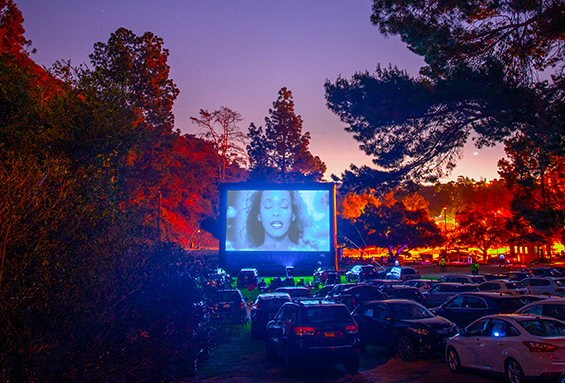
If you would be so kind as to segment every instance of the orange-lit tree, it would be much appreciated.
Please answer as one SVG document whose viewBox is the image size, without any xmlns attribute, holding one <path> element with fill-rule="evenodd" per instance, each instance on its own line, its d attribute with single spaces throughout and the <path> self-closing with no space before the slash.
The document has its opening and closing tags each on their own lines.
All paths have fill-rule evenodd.
<svg viewBox="0 0 565 383">
<path fill-rule="evenodd" d="M 511 196 L 506 189 L 504 182 L 495 180 L 490 182 L 465 182 L 461 178 L 457 184 L 457 192 L 456 219 L 458 227 L 456 239 L 461 245 L 478 248 L 481 252 L 482 259 L 486 261 L 488 249 L 506 245 L 513 233 L 507 229 L 507 223 L 511 218 L 510 204 Z"/>
<path fill-rule="evenodd" d="M 522 234 L 535 230 L 544 234 L 550 243 L 555 240 L 565 244 L 565 157 L 556 155 L 540 146 L 534 146 L 531 141 L 522 134 L 507 142 L 506 148 L 507 158 L 499 161 L 499 173 L 506 182 L 509 192 L 513 195 L 512 210 L 515 215 L 515 222 Z"/>
<path fill-rule="evenodd" d="M 383 197 L 349 195 L 344 200 L 342 213 L 338 222 L 338 234 L 347 247 L 351 242 L 370 247 L 380 247 L 388 249 L 391 263 L 397 259 L 400 252 L 408 248 L 427 246 L 436 246 L 443 241 L 440 231 L 430 217 L 425 207 L 426 203 L 420 198 L 412 194 L 400 198 L 409 203 L 409 208 L 403 202 L 396 199 L 392 191 Z M 347 240 L 343 241 L 344 236 Z"/>
</svg>

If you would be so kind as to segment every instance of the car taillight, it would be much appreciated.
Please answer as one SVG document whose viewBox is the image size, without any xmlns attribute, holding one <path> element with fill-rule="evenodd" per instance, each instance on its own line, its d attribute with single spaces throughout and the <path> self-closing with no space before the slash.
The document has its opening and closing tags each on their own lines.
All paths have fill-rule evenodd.
<svg viewBox="0 0 565 383">
<path fill-rule="evenodd" d="M 556 288 L 555 292 L 556 290 L 556 292 L 560 292 L 565 290 L 564 288 Z"/>
<path fill-rule="evenodd" d="M 521 342 L 528 348 L 530 352 L 551 352 L 555 351 L 559 348 L 558 347 L 552 344 L 538 342 L 526 341 Z"/>
<path fill-rule="evenodd" d="M 358 331 L 358 326 L 356 325 L 347 325 L 345 328 L 346 332 L 349 334 L 357 333 Z"/>
<path fill-rule="evenodd" d="M 294 327 L 294 330 L 295 334 L 301 337 L 304 336 L 313 336 L 314 334 L 314 328 L 312 327 Z"/>
<path fill-rule="evenodd" d="M 240 307 L 242 310 L 245 309 L 245 305 L 244 302 L 241 302 L 240 305 Z"/>
</svg>

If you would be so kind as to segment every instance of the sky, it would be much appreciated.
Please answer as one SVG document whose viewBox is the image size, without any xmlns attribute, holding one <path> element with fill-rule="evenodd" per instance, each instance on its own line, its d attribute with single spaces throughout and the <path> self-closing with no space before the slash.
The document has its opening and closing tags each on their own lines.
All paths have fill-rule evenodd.
<svg viewBox="0 0 565 383">
<path fill-rule="evenodd" d="M 384 38 L 370 21 L 372 0 L 28 0 L 14 0 L 24 17 L 25 36 L 38 52 L 30 56 L 37 64 L 48 67 L 58 60 L 71 60 L 72 65 L 87 64 L 95 42 L 107 42 L 110 35 L 122 26 L 139 36 L 148 31 L 163 39 L 165 48 L 169 50 L 170 77 L 181 91 L 174 104 L 175 126 L 183 133 L 198 133 L 198 128 L 189 118 L 198 116 L 200 109 L 211 111 L 226 107 L 240 113 L 243 119 L 239 126 L 246 135 L 250 122 L 261 127 L 281 88 L 286 87 L 292 91 L 296 112 L 303 118 L 303 131 L 311 134 L 310 151 L 327 164 L 326 180 L 332 174 L 339 175 L 351 165 L 371 165 L 371 159 L 360 151 L 351 134 L 344 131 L 345 124 L 325 106 L 324 83 L 328 80 L 335 82 L 339 75 L 348 79 L 357 72 L 374 72 L 378 64 L 385 67 L 391 64 L 415 76 L 424 63 L 420 57 L 410 52 L 398 37 Z M 466 146 L 462 159 L 446 182 L 461 175 L 477 180 L 497 178 L 497 161 L 505 155 L 502 146 L 478 150 L 471 143 Z"/>
</svg>

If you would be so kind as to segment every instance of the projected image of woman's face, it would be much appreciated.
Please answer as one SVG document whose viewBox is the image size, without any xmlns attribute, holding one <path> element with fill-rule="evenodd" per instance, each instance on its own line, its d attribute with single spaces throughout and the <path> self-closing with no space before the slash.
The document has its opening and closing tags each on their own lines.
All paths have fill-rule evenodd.
<svg viewBox="0 0 565 383">
<path fill-rule="evenodd" d="M 288 191 L 280 190 L 271 190 L 262 192 L 260 207 L 260 212 L 258 216 L 258 219 L 262 224 L 267 235 L 273 238 L 281 238 L 287 235 L 291 223 L 295 218 L 292 210 L 292 206 L 290 194 Z"/>
</svg>

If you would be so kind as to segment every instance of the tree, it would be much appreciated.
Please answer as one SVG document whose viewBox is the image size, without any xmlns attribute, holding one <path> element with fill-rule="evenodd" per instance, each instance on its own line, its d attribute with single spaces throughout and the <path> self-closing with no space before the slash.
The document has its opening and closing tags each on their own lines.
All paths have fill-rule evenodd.
<svg viewBox="0 0 565 383">
<path fill-rule="evenodd" d="M 565 6 L 560 2 L 549 1 L 515 2 L 508 1 L 494 2 L 461 1 L 455 2 L 415 2 L 374 0 L 372 21 L 384 35 L 399 35 L 412 51 L 423 56 L 428 65 L 421 69 L 419 78 L 411 78 L 394 67 L 384 71 L 378 68 L 376 74 L 358 73 L 349 81 L 340 77 L 335 83 L 326 82 L 327 106 L 349 125 L 348 129 L 361 144 L 361 149 L 374 158 L 377 169 L 354 168 L 343 176 L 350 182 L 400 182 L 406 179 L 434 181 L 450 172 L 469 137 L 474 133 L 477 147 L 499 143 L 520 131 L 533 138 L 540 137 L 543 131 L 553 138 L 546 143 L 557 154 L 562 152 L 565 131 L 561 122 L 564 84 L 561 73 L 557 72 L 551 83 L 538 81 L 537 71 L 563 64 Z"/>
<path fill-rule="evenodd" d="M 471 66 L 478 67 L 495 56 L 504 64 L 505 75 L 524 81 L 536 81 L 535 71 L 554 66 L 563 60 L 565 52 L 565 35 L 563 29 L 565 22 L 565 6 L 562 2 L 549 0 L 539 0 L 523 2 L 507 1 L 488 2 L 467 0 L 454 2 L 408 2 L 400 0 L 373 0 L 373 12 L 371 20 L 384 36 L 399 35 L 411 51 L 423 57 L 430 67 L 427 71 L 433 76 L 440 75 L 456 62 L 465 62 Z"/>
<path fill-rule="evenodd" d="M 144 84 L 117 82 L 99 72 L 59 63 L 48 72 L 40 68 L 29 58 L 21 24 L 23 19 L 12 1 L 0 2 L 0 37 L 15 44 L 0 54 L 0 186 L 4 192 L 0 201 L 0 242 L 2 259 L 0 287 L 0 380 L 59 382 L 92 381 L 161 381 L 183 379 L 189 372 L 190 364 L 217 326 L 205 319 L 201 304 L 205 296 L 199 276 L 206 274 L 207 262 L 171 243 L 165 243 L 157 229 L 157 207 L 149 202 L 158 185 L 171 188 L 165 209 L 177 210 L 190 201 L 195 212 L 205 215 L 210 209 L 214 183 L 205 179 L 192 180 L 195 174 L 215 171 L 212 155 L 199 157 L 202 152 L 211 153 L 202 140 L 181 140 L 179 134 L 165 133 L 172 116 L 144 109 L 150 101 L 162 106 L 159 100 L 138 101 L 129 91 Z M 150 149 L 159 152 L 160 163 L 142 162 L 140 158 L 151 158 Z M 142 76 L 144 80 L 151 84 L 151 76 Z M 146 188 L 132 188 L 139 182 Z M 143 164 L 150 172 L 135 166 Z M 165 150 L 178 144 L 171 153 Z M 137 198 L 148 203 L 135 203 Z"/>
<path fill-rule="evenodd" d="M 200 109 L 200 118 L 191 117 L 191 121 L 196 124 L 203 130 L 202 135 L 205 139 L 211 142 L 217 157 L 218 167 L 218 176 L 222 183 L 226 178 L 226 166 L 232 164 L 243 166 L 248 162 L 242 155 L 246 153 L 241 145 L 245 144 L 245 136 L 240 130 L 238 123 L 243 120 L 240 114 L 226 107 L 221 107 L 220 109 L 212 112 Z"/>
<path fill-rule="evenodd" d="M 359 206 L 364 206 L 355 214 L 348 214 L 351 218 L 347 219 L 340 213 L 338 225 L 341 236 L 346 238 L 347 242 L 372 246 L 388 248 L 391 260 L 396 260 L 401 251 L 409 247 L 435 246 L 441 243 L 442 237 L 439 230 L 425 209 L 407 210 L 403 203 L 395 198 L 394 193 L 390 192 L 386 195 L 377 199 L 367 198 L 367 195 L 361 198 L 350 196 L 345 201 L 350 201 Z M 344 207 L 353 205 L 348 202 Z"/>
<path fill-rule="evenodd" d="M 468 246 L 474 246 L 480 249 L 483 259 L 487 259 L 488 249 L 495 247 L 504 246 L 512 236 L 512 232 L 508 229 L 507 224 L 512 216 L 510 208 L 511 195 L 507 192 L 504 182 L 495 180 L 490 182 L 467 183 L 457 182 L 457 205 L 455 218 L 459 228 L 455 238 L 462 244 Z"/>
<path fill-rule="evenodd" d="M 514 197 L 511 206 L 518 226 L 525 233 L 534 230 L 543 233 L 549 239 L 564 241 L 565 237 L 565 206 L 563 202 L 565 198 L 565 157 L 553 155 L 542 147 L 536 147 L 522 135 L 517 135 L 506 147 L 507 158 L 499 161 L 499 173 L 506 182 L 508 190 Z"/>
<path fill-rule="evenodd" d="M 261 127 L 257 127 L 252 123 L 249 128 L 248 138 L 251 142 L 246 146 L 250 162 L 251 178 L 280 182 L 297 181 L 320 181 L 326 169 L 325 165 L 318 156 L 313 156 L 308 149 L 310 138 L 309 131 L 302 135 L 302 120 L 300 116 L 295 114 L 292 92 L 283 87 L 280 91 L 277 99 L 273 104 L 273 109 L 269 109 L 269 117 L 265 117 L 265 130 Z"/>
</svg>

